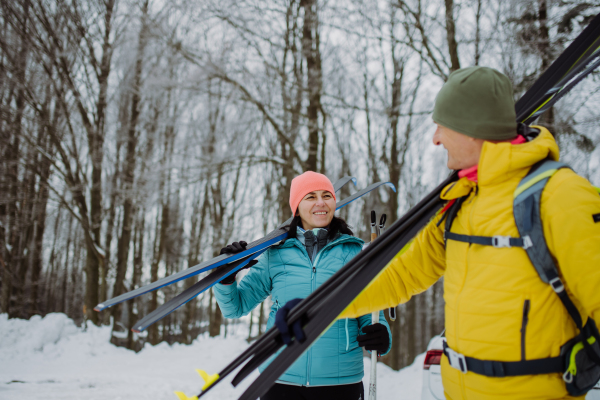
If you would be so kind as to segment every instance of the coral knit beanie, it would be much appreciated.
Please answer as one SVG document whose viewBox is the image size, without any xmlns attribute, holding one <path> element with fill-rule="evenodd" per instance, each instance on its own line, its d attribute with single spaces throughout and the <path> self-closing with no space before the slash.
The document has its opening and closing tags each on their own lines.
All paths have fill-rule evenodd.
<svg viewBox="0 0 600 400">
<path fill-rule="evenodd" d="M 330 180 L 325 175 L 310 171 L 308 171 L 292 179 L 289 201 L 293 216 L 295 214 L 299 204 L 305 195 L 311 192 L 321 190 L 329 191 L 337 202 L 334 188 Z"/>
</svg>

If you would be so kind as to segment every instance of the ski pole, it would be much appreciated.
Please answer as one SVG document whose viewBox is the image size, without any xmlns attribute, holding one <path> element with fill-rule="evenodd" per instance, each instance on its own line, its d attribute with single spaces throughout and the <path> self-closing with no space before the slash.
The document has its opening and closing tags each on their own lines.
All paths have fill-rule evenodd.
<svg viewBox="0 0 600 400">
<path fill-rule="evenodd" d="M 377 357 L 378 355 L 376 350 L 371 351 L 371 368 L 369 388 L 369 400 L 376 400 L 376 389 L 377 381 L 376 377 L 377 371 Z M 371 212 L 371 242 L 373 242 L 377 237 L 376 213 L 373 209 Z M 372 325 L 379 323 L 379 312 L 373 312 L 371 315 Z M 385 223 L 385 213 L 382 217 L 382 219 Z"/>
<path fill-rule="evenodd" d="M 386 218 L 387 218 L 386 214 L 382 214 L 379 225 L 379 235 L 381 235 L 385 232 L 385 228 Z M 395 321 L 396 319 L 396 307 L 392 307 L 388 309 L 388 314 L 391 321 Z"/>
</svg>

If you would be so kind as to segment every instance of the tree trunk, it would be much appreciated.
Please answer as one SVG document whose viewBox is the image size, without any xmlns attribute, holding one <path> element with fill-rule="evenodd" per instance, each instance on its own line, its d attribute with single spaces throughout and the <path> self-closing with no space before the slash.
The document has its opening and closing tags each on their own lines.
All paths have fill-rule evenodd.
<svg viewBox="0 0 600 400">
<path fill-rule="evenodd" d="M 258 335 L 256 336 L 260 337 L 261 336 L 263 332 L 262 329 L 263 325 L 264 315 L 265 302 L 263 301 L 260 305 L 260 310 L 258 324 Z"/>
<path fill-rule="evenodd" d="M 119 161 L 120 157 L 121 142 L 117 140 L 117 150 L 115 160 L 115 170 L 111 180 L 111 193 L 109 207 L 109 214 L 107 224 L 105 240 L 105 257 L 102 271 L 100 293 L 99 297 L 101 302 L 106 301 L 108 294 L 108 284 L 107 279 L 111 264 L 111 251 L 117 207 L 117 197 L 118 189 L 117 189 L 120 165 Z M 108 323 L 107 321 L 103 321 L 103 323 Z"/>
<path fill-rule="evenodd" d="M 458 45 L 456 41 L 456 32 L 454 16 L 454 5 L 453 0 L 445 0 L 445 5 L 446 11 L 445 15 L 446 21 L 446 32 L 449 55 L 450 55 L 451 65 L 450 72 L 460 69 L 460 64 L 458 54 Z"/>
<path fill-rule="evenodd" d="M 121 234 L 119 238 L 116 274 L 113 292 L 113 297 L 120 295 L 124 292 L 124 280 L 126 275 L 132 232 L 133 209 L 134 193 L 134 176 L 136 165 L 137 128 L 140 111 L 142 76 L 142 68 L 145 48 L 147 43 L 147 28 L 148 8 L 149 2 L 147 0 L 142 7 L 142 18 L 140 31 L 138 39 L 138 47 L 136 59 L 132 89 L 132 97 L 130 119 L 128 129 L 127 147 L 123 172 L 123 191 L 124 195 L 123 210 L 123 217 Z M 116 305 L 113 309 L 114 322 L 120 321 L 122 309 L 120 305 Z"/>
<path fill-rule="evenodd" d="M 111 32 L 112 17 L 115 0 L 107 0 L 104 4 L 104 33 L 101 58 L 98 78 L 98 96 L 96 104 L 96 111 L 95 126 L 92 128 L 87 116 L 85 109 L 80 107 L 80 112 L 88 128 L 88 142 L 92 167 L 90 195 L 90 206 L 89 217 L 91 236 L 92 243 L 88 243 L 88 252 L 86 264 L 86 308 L 87 318 L 97 325 L 100 323 L 98 313 L 94 312 L 93 307 L 100 301 L 100 271 L 105 269 L 103 257 L 99 255 L 97 249 L 101 247 L 101 228 L 103 215 L 102 198 L 102 171 L 104 151 L 105 117 L 107 102 L 108 79 L 111 69 L 112 48 L 109 39 Z"/>
<path fill-rule="evenodd" d="M 192 224 L 188 246 L 189 250 L 188 259 L 188 268 L 199 263 L 200 249 L 202 235 L 205 226 L 207 190 L 204 190 L 204 199 L 201 205 L 201 197 L 198 192 L 197 199 L 194 204 L 192 215 Z M 184 319 L 182 326 L 182 335 L 186 344 L 190 344 L 195 337 L 192 337 L 193 328 L 196 322 L 196 317 L 197 297 L 185 304 Z M 194 283 L 192 279 L 186 280 L 185 289 L 191 287 Z"/>
<path fill-rule="evenodd" d="M 539 26 L 538 49 L 541 59 L 541 63 L 540 72 L 542 73 L 546 71 L 551 64 L 553 60 L 551 52 L 548 22 L 548 6 L 546 0 L 538 0 L 538 20 Z M 539 117 L 539 123 L 543 124 L 556 134 L 560 134 L 554 128 L 555 119 L 554 112 L 554 107 L 552 107 Z"/>
<path fill-rule="evenodd" d="M 31 286 L 29 315 L 40 314 L 38 303 L 39 281 L 42 269 L 43 255 L 43 240 L 46 224 L 46 208 L 49 197 L 48 180 L 51 169 L 49 163 L 46 159 L 42 159 L 41 164 L 42 165 L 41 172 L 42 175 L 40 181 L 39 198 L 36 209 L 36 217 L 35 242 L 35 246 L 32 258 Z M 65 268 L 65 277 L 67 273 L 67 268 Z"/>
<path fill-rule="evenodd" d="M 158 269 L 162 256 L 164 243 L 162 231 L 161 213 L 158 213 L 156 219 L 156 224 L 155 237 L 153 249 L 153 261 L 151 265 L 150 278 L 151 283 L 158 280 Z M 153 324 L 148 329 L 148 339 L 151 344 L 155 345 L 159 343 L 158 324 Z M 158 305 L 158 295 L 157 291 L 152 291 L 149 304 L 149 310 L 155 310 Z M 162 191 L 162 180 L 161 178 L 159 201 L 161 201 L 163 195 Z"/>
<path fill-rule="evenodd" d="M 9 317 L 28 319 L 28 315 L 29 307 L 27 307 L 25 295 L 26 287 L 26 280 L 29 269 L 31 257 L 31 249 L 34 227 L 33 213 L 35 208 L 35 196 L 36 178 L 35 173 L 31 170 L 25 170 L 25 178 L 20 186 L 21 197 L 20 200 L 21 208 L 19 217 L 20 227 L 16 244 L 16 248 L 13 248 L 13 254 L 14 266 L 17 271 L 16 278 L 13 282 L 13 292 L 14 304 L 9 313 Z M 31 157 L 35 158 L 35 154 L 28 153 L 24 156 L 27 158 Z"/>
<path fill-rule="evenodd" d="M 477 66 L 479 65 L 481 54 L 481 31 L 480 26 L 481 24 L 482 0 L 477 0 L 477 6 L 475 18 L 476 19 L 475 42 L 474 61 L 474 65 Z"/>
<path fill-rule="evenodd" d="M 252 338 L 252 332 L 254 320 L 254 310 L 252 310 L 249 315 L 250 321 L 249 325 L 249 329 L 248 333 L 247 342 L 250 342 Z"/>
<path fill-rule="evenodd" d="M 307 66 L 307 82 L 308 98 L 309 102 L 307 111 L 308 127 L 308 156 L 304 168 L 305 171 L 317 171 L 317 163 L 319 143 L 319 121 L 318 114 L 321 107 L 320 100 L 322 88 L 322 79 L 321 62 L 319 46 L 318 19 L 317 0 L 305 0 L 301 3 L 304 9 L 303 35 L 302 40 L 303 54 L 306 60 Z"/>
<path fill-rule="evenodd" d="M 221 326 L 223 318 L 222 313 L 215 298 L 213 310 L 213 289 L 211 288 L 210 302 L 209 305 L 210 309 L 209 332 L 209 337 L 215 337 L 220 335 Z M 213 257 L 217 256 L 219 252 L 215 249 L 213 253 Z M 223 226 L 221 221 L 218 225 L 213 225 L 221 228 L 221 231 Z M 220 246 L 219 241 L 213 241 L 213 247 L 216 243 L 218 248 L 219 244 Z M 213 273 L 217 271 L 211 272 Z"/>
<path fill-rule="evenodd" d="M 141 211 L 137 210 L 137 221 L 135 225 L 135 230 L 133 242 L 133 272 L 131 290 L 138 288 L 140 286 L 143 266 L 144 232 L 145 228 L 145 210 Z M 133 300 L 130 310 L 128 329 L 128 341 L 127 348 L 133 350 L 138 351 L 139 349 L 135 343 L 132 328 L 139 318 L 139 311 L 141 307 L 141 299 L 137 298 Z"/>
<path fill-rule="evenodd" d="M 19 310 L 15 309 L 14 298 L 15 285 L 20 289 L 25 282 L 19 282 L 17 276 L 18 270 L 17 265 L 21 264 L 20 254 L 23 238 L 23 226 L 22 211 L 17 208 L 17 201 L 20 189 L 19 176 L 20 145 L 23 126 L 22 122 L 25 108 L 25 95 L 27 63 L 29 48 L 29 43 L 26 38 L 28 33 L 30 0 L 25 0 L 22 7 L 22 22 L 19 33 L 21 37 L 20 46 L 16 61 L 17 67 L 15 79 L 18 84 L 15 100 L 15 116 L 11 123 L 12 139 L 12 144 L 5 154 L 7 158 L 9 190 L 9 198 L 7 210 L 8 218 L 8 250 L 5 254 L 4 261 L 4 274 L 2 282 L 2 292 L 0 303 L 2 311 L 8 313 L 9 317 L 17 317 Z M 7 249 L 4 245 L 2 250 Z"/>
<path fill-rule="evenodd" d="M 397 317 L 395 321 L 391 321 L 388 317 L 388 312 L 384 313 L 390 327 L 390 331 L 392 339 L 392 347 L 389 353 L 381 358 L 381 362 L 387 365 L 391 368 L 395 370 L 399 370 L 402 366 L 401 351 L 401 331 L 402 319 L 404 318 L 403 311 L 404 307 L 398 306 L 396 308 L 396 313 Z"/>
<path fill-rule="evenodd" d="M 210 295 L 211 304 L 210 306 L 212 310 L 211 315 L 209 326 L 209 337 L 215 337 L 220 335 L 222 320 L 222 314 L 219 307 L 217 302 L 214 300 L 214 309 L 212 309 L 213 305 L 213 293 L 211 287 L 211 297 Z"/>
<path fill-rule="evenodd" d="M 401 368 L 408 365 L 413 361 L 417 354 L 416 349 L 416 337 L 417 315 L 417 309 L 416 298 L 414 298 L 404 305 L 404 318 L 403 329 L 401 329 L 400 339 L 403 352 L 402 363 L 400 367 Z"/>
</svg>

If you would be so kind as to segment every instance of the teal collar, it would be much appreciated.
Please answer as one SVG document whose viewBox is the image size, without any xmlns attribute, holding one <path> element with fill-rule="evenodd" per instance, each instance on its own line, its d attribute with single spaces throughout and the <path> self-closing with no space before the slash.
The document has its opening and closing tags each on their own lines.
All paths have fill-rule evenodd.
<svg viewBox="0 0 600 400">
<path fill-rule="evenodd" d="M 307 231 L 300 227 L 297 227 L 297 238 L 304 246 L 305 244 L 306 246 L 304 233 Z M 328 230 L 325 228 L 316 228 L 312 229 L 312 231 L 315 237 L 317 237 L 320 230 Z"/>
</svg>

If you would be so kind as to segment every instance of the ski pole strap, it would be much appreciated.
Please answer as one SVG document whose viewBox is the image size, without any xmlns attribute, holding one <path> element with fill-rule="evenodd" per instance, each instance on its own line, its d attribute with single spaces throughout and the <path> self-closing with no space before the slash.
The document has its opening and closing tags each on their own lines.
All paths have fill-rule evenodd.
<svg viewBox="0 0 600 400">
<path fill-rule="evenodd" d="M 457 241 L 488 246 L 492 246 L 497 248 L 508 247 L 518 247 L 526 249 L 532 246 L 531 240 L 528 235 L 523 238 L 515 238 L 507 236 L 502 236 L 498 235 L 491 237 L 466 235 L 458 234 L 446 230 L 444 233 L 444 239 Z"/>
<path fill-rule="evenodd" d="M 515 376 L 560 373 L 564 373 L 564 357 L 560 356 L 548 358 L 510 362 L 482 360 L 460 354 L 451 349 L 444 339 L 443 346 L 443 352 L 448 359 L 450 366 L 464 373 L 471 372 L 490 377 L 502 377 Z"/>
</svg>

